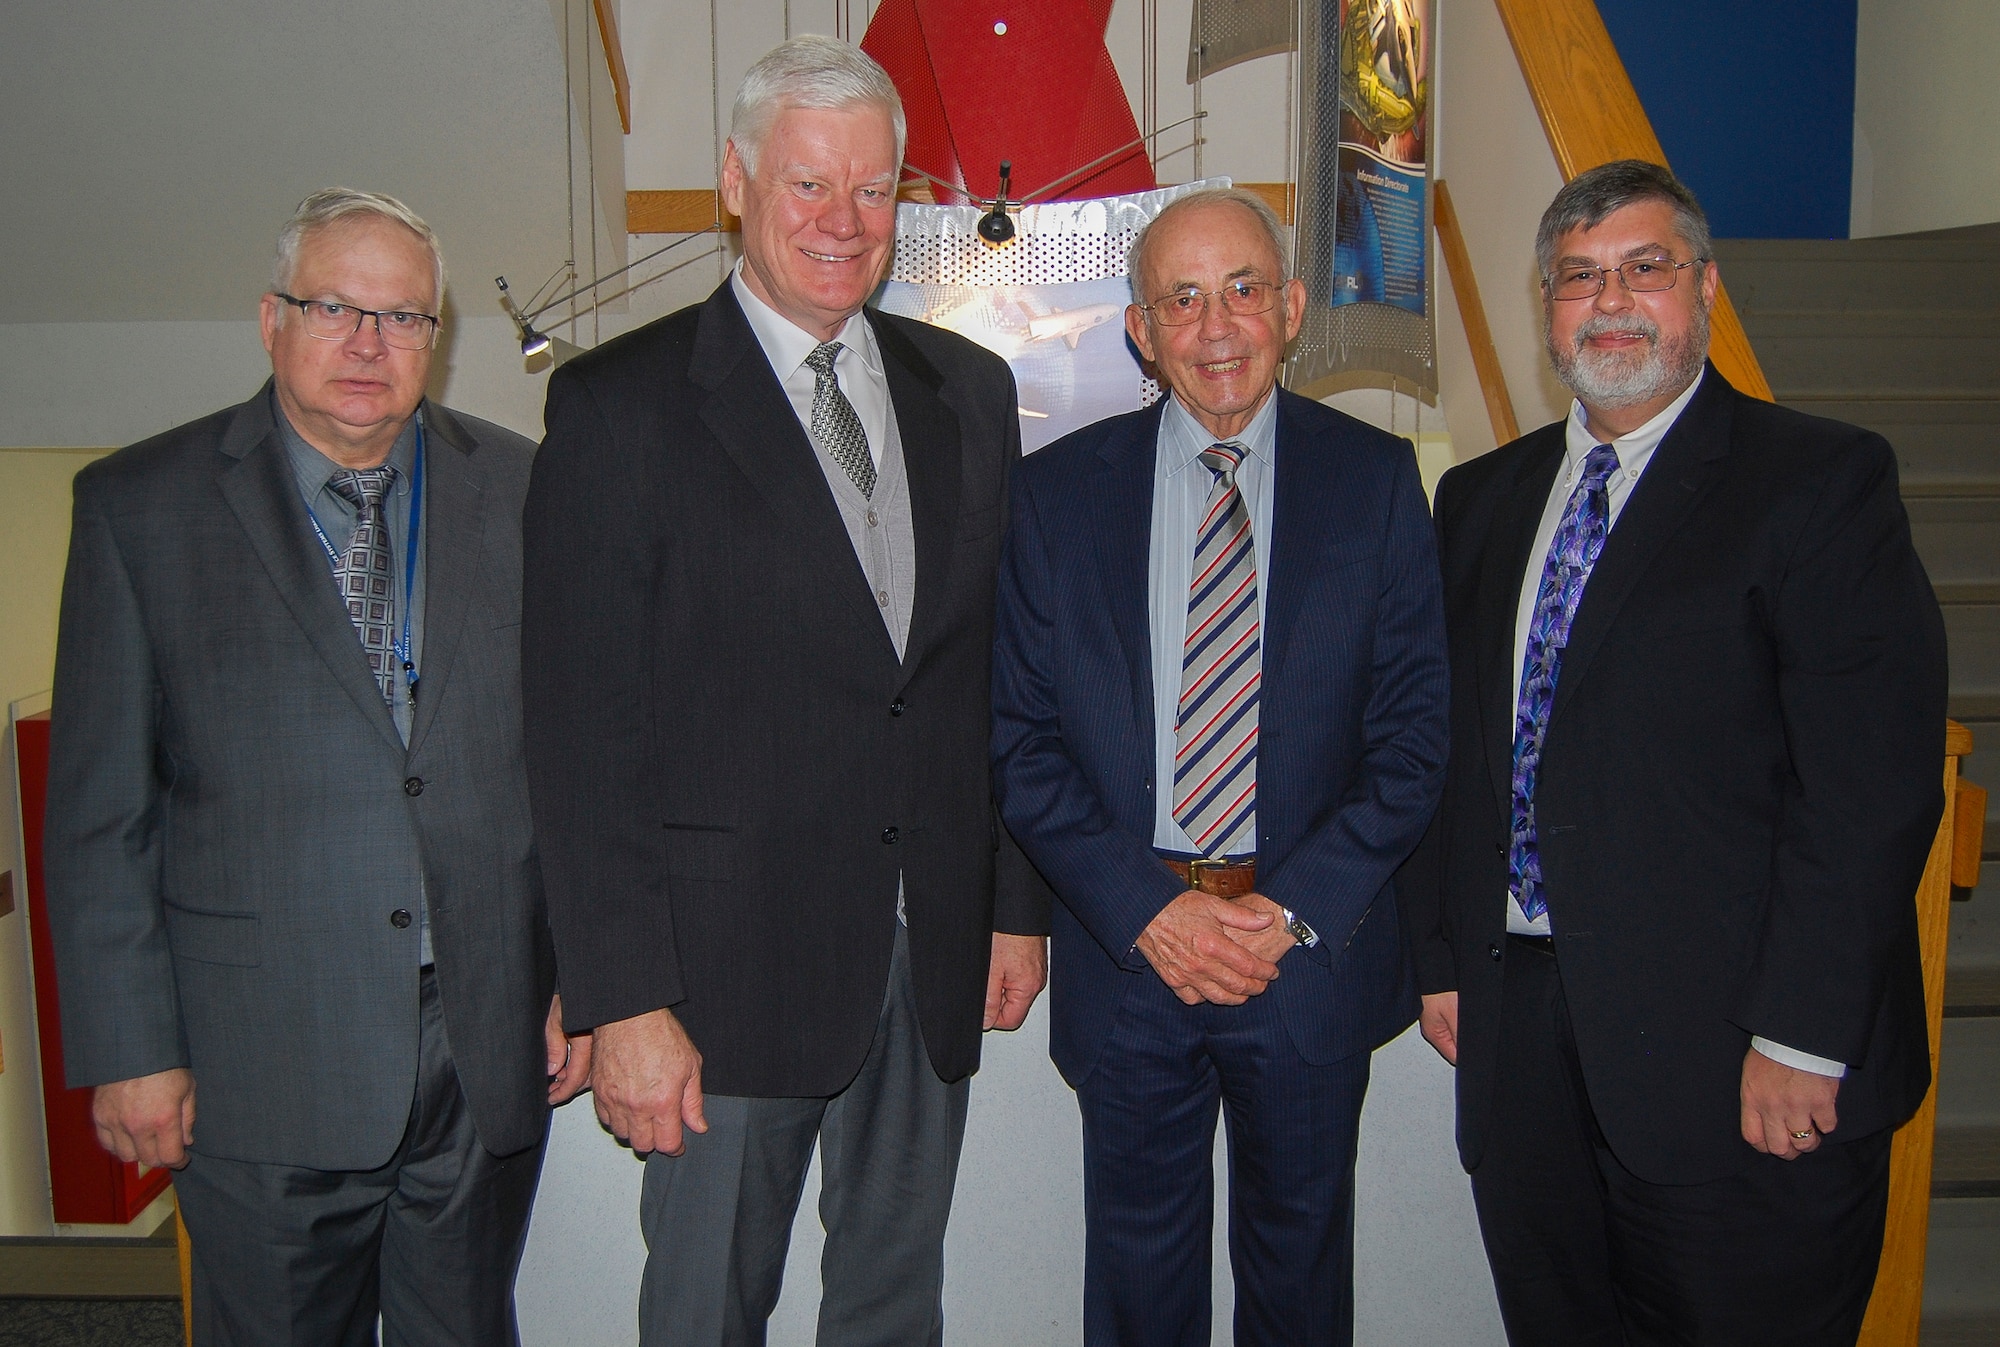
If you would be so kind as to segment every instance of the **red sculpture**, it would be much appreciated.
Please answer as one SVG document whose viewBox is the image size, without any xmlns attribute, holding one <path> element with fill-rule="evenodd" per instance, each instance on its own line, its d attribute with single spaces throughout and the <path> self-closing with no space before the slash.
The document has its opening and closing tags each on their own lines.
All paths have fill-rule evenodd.
<svg viewBox="0 0 2000 1347">
<path fill-rule="evenodd" d="M 1113 0 L 884 0 L 860 45 L 888 71 L 902 97 L 908 122 L 907 164 L 951 186 L 932 185 L 938 202 L 966 205 L 973 196 L 989 201 L 997 194 L 1000 160 L 1012 162 L 1012 199 L 1073 200 L 1149 190 L 1158 182 L 1104 39 Z"/>
</svg>

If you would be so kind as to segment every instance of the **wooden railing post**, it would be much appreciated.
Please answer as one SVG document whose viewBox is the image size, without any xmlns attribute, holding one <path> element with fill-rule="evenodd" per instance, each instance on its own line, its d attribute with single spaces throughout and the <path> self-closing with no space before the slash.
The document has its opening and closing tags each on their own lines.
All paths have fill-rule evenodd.
<svg viewBox="0 0 2000 1347">
<path fill-rule="evenodd" d="M 1971 837 L 1961 835 L 1961 790 L 1978 791 L 1959 777 L 1960 760 L 1973 749 L 1972 734 L 1961 724 L 1947 721 L 1944 763 L 1945 807 L 1916 896 L 1920 938 L 1932 1086 L 1916 1115 L 1898 1130 L 1892 1142 L 1889 1203 L 1882 1256 L 1858 1347 L 1918 1347 L 1934 1150 L 1937 1088 L 1951 892 L 1954 878 L 1963 876 L 1962 858 L 1967 844 L 1976 859 L 1984 814 L 1970 821 Z"/>
</svg>

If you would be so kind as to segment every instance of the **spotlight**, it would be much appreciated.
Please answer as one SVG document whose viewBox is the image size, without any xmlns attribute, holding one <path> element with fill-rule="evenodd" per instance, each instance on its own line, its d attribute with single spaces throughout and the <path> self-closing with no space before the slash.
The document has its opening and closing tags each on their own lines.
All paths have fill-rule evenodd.
<svg viewBox="0 0 2000 1347">
<path fill-rule="evenodd" d="M 1014 223 L 1007 213 L 1011 173 L 1011 161 L 1002 160 L 999 166 L 999 185 L 997 198 L 988 212 L 979 219 L 976 228 L 979 235 L 988 243 L 997 246 L 1004 245 L 1014 238 L 1016 231 Z"/>
</svg>

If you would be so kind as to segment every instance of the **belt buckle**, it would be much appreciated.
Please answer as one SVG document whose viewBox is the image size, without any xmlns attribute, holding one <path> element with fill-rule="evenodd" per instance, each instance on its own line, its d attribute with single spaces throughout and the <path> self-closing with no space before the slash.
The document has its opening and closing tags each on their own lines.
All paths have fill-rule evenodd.
<svg viewBox="0 0 2000 1347">
<path fill-rule="evenodd" d="M 1203 887 L 1203 878 L 1208 871 L 1220 871 L 1228 868 L 1228 863 L 1225 858 L 1197 857 L 1188 862 L 1188 884 L 1190 889 L 1206 893 L 1211 892 Z"/>
</svg>

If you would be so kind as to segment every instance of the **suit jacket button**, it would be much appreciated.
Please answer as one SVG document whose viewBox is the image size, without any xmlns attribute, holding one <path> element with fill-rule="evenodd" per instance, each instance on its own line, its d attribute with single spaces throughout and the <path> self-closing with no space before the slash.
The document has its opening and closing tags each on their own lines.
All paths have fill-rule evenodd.
<svg viewBox="0 0 2000 1347">
<path fill-rule="evenodd" d="M 403 788 L 407 796 L 414 797 L 421 795 L 424 789 L 424 781 L 419 777 L 413 776 L 406 779 L 403 784 Z"/>
<path fill-rule="evenodd" d="M 1503 856 L 1507 855 L 1507 844 L 1497 840 L 1493 843 L 1496 854 Z"/>
<path fill-rule="evenodd" d="M 891 826 L 882 830 L 881 841 L 886 845 L 895 845 L 899 840 L 899 831 L 897 827 Z"/>
<path fill-rule="evenodd" d="M 1500 944 L 1496 943 L 1491 943 L 1488 948 L 1488 953 L 1492 960 L 1496 961 L 1501 961 L 1502 957 L 1502 950 Z"/>
<path fill-rule="evenodd" d="M 889 708 L 889 714 L 893 717 L 900 717 L 906 709 L 906 704 L 900 697 L 892 702 Z"/>
<path fill-rule="evenodd" d="M 389 919 L 391 925 L 397 929 L 406 929 L 411 925 L 412 915 L 407 909 L 399 908 L 391 912 Z"/>
</svg>

